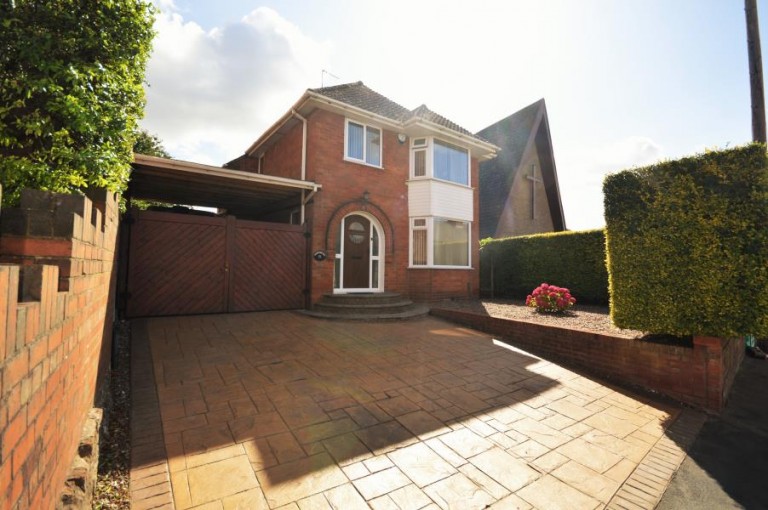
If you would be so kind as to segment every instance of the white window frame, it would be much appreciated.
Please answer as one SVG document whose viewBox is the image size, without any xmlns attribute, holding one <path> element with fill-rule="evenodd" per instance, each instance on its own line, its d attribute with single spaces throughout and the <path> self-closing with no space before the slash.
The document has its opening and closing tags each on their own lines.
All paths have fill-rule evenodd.
<svg viewBox="0 0 768 510">
<path fill-rule="evenodd" d="M 382 128 L 374 125 L 368 124 L 352 119 L 347 118 L 345 121 L 343 157 L 344 160 L 371 167 L 382 169 L 383 167 L 383 156 L 384 132 Z M 363 127 L 363 155 L 362 159 L 352 157 L 348 154 L 349 132 L 349 128 L 350 122 Z M 368 130 L 369 128 L 378 130 L 380 139 L 379 150 L 379 165 L 372 164 L 367 161 L 367 142 Z"/>
<path fill-rule="evenodd" d="M 467 149 L 455 144 L 442 139 L 428 136 L 422 137 L 412 137 L 410 150 L 409 173 L 410 179 L 417 180 L 431 179 L 452 184 L 453 185 L 471 188 L 472 176 L 471 152 Z M 440 178 L 435 176 L 434 167 L 434 159 L 435 141 L 463 150 L 467 153 L 467 184 Z M 415 176 L 415 153 L 420 150 L 426 150 L 425 165 L 425 176 Z M 416 145 L 416 140 L 426 140 L 427 143 Z"/>
<path fill-rule="evenodd" d="M 473 269 L 472 250 L 472 230 L 473 222 L 455 218 L 429 216 L 409 217 L 409 268 L 416 269 L 459 269 L 466 270 Z M 468 252 L 467 257 L 468 263 L 466 266 L 446 265 L 436 265 L 434 262 L 434 223 L 435 219 L 449 220 L 467 224 L 468 227 L 467 232 L 467 248 Z M 426 220 L 427 240 L 427 265 L 414 265 L 413 260 L 413 234 L 414 230 L 420 230 L 426 227 L 415 227 L 415 220 L 422 220 Z"/>
<path fill-rule="evenodd" d="M 371 216 L 360 211 L 356 211 L 345 216 L 340 223 L 339 240 L 339 249 L 334 256 L 334 273 L 333 294 L 343 294 L 353 292 L 384 292 L 384 286 L 385 271 L 384 262 L 384 251 L 386 246 L 384 233 L 378 221 Z M 373 254 L 373 245 L 372 234 L 369 238 L 369 249 L 371 254 L 369 259 L 368 278 L 369 286 L 364 288 L 347 288 L 342 286 L 344 271 L 344 259 L 343 254 L 346 240 L 344 235 L 347 219 L 354 215 L 362 216 L 370 221 L 371 235 L 375 228 L 378 238 L 378 250 L 377 254 Z M 378 282 L 377 286 L 372 286 L 373 272 L 373 265 L 375 260 L 378 264 L 377 278 Z M 339 281 L 336 281 L 335 270 L 335 265 L 339 263 Z"/>
<path fill-rule="evenodd" d="M 421 217 L 417 217 L 413 218 L 410 218 L 409 225 L 410 223 L 409 238 L 409 267 L 416 267 L 421 268 L 428 267 L 430 262 L 429 249 L 431 243 L 430 236 L 431 232 L 429 226 L 430 223 L 429 218 Z M 418 230 L 422 230 L 427 232 L 426 241 L 426 245 L 427 259 L 425 264 L 414 264 L 414 231 Z M 416 221 L 424 221 L 426 224 L 417 226 Z"/>
</svg>

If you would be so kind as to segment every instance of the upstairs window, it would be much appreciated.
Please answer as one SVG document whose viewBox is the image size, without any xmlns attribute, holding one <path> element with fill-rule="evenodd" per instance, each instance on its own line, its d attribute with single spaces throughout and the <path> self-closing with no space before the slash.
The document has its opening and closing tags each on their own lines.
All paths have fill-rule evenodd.
<svg viewBox="0 0 768 510">
<path fill-rule="evenodd" d="M 346 124 L 346 150 L 345 157 L 350 160 L 362 162 L 371 166 L 381 167 L 382 153 L 382 145 L 381 141 L 382 135 L 380 128 L 365 125 L 348 120 Z"/>
<path fill-rule="evenodd" d="M 465 149 L 431 137 L 414 139 L 411 148 L 411 178 L 433 178 L 468 186 L 470 181 L 470 163 L 469 152 Z"/>
<path fill-rule="evenodd" d="M 441 179 L 465 185 L 469 184 L 469 158 L 466 150 L 438 140 L 434 140 L 434 178 Z"/>
</svg>

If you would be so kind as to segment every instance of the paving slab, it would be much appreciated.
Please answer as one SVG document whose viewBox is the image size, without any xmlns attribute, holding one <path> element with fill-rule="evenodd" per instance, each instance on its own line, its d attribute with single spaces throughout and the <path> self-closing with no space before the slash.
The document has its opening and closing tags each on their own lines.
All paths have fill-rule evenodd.
<svg viewBox="0 0 768 510">
<path fill-rule="evenodd" d="M 623 390 L 509 346 L 487 335 L 429 317 L 400 323 L 326 322 L 288 311 L 135 320 L 133 324 L 133 508 L 212 508 L 373 509 L 595 508 L 636 502 L 642 489 L 664 489 L 682 457 L 666 433 L 680 413 L 680 408 Z"/>
</svg>

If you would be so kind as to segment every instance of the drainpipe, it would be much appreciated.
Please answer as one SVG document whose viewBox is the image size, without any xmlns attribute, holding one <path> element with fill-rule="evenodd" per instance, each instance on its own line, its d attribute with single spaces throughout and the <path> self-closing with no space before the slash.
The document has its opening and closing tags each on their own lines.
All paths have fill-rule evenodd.
<svg viewBox="0 0 768 510">
<path fill-rule="evenodd" d="M 300 224 L 304 227 L 305 232 L 306 248 L 305 291 L 305 309 L 310 309 L 311 305 L 311 240 L 305 224 L 305 190 L 301 190 Z M 301 171 L 301 180 L 306 181 L 306 166 L 307 144 L 307 119 L 298 113 L 296 109 L 292 109 L 291 114 L 302 121 L 302 148 Z"/>
<path fill-rule="evenodd" d="M 301 172 L 301 179 L 302 181 L 306 180 L 306 164 L 307 142 L 307 119 L 300 114 L 293 108 L 290 112 L 297 118 L 302 121 L 303 126 L 302 133 L 302 149 Z M 305 219 L 305 193 L 302 189 L 301 198 L 300 221 L 301 225 L 304 225 Z"/>
</svg>

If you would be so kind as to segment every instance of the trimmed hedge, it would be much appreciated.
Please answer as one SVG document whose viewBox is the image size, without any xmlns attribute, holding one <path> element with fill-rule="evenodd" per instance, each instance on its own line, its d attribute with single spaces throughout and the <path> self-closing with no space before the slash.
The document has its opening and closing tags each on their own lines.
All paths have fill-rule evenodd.
<svg viewBox="0 0 768 510">
<path fill-rule="evenodd" d="M 612 320 L 618 327 L 678 335 L 738 336 L 750 333 L 765 336 L 768 332 L 768 162 L 765 145 L 753 144 L 733 149 L 707 153 L 606 176 L 604 182 L 606 230 Z"/>
<path fill-rule="evenodd" d="M 482 241 L 480 273 L 481 288 L 486 295 L 492 291 L 494 297 L 524 298 L 543 282 L 568 288 L 579 303 L 608 304 L 608 279 L 605 258 L 605 239 L 603 229 L 594 230 L 540 234 Z"/>
</svg>

